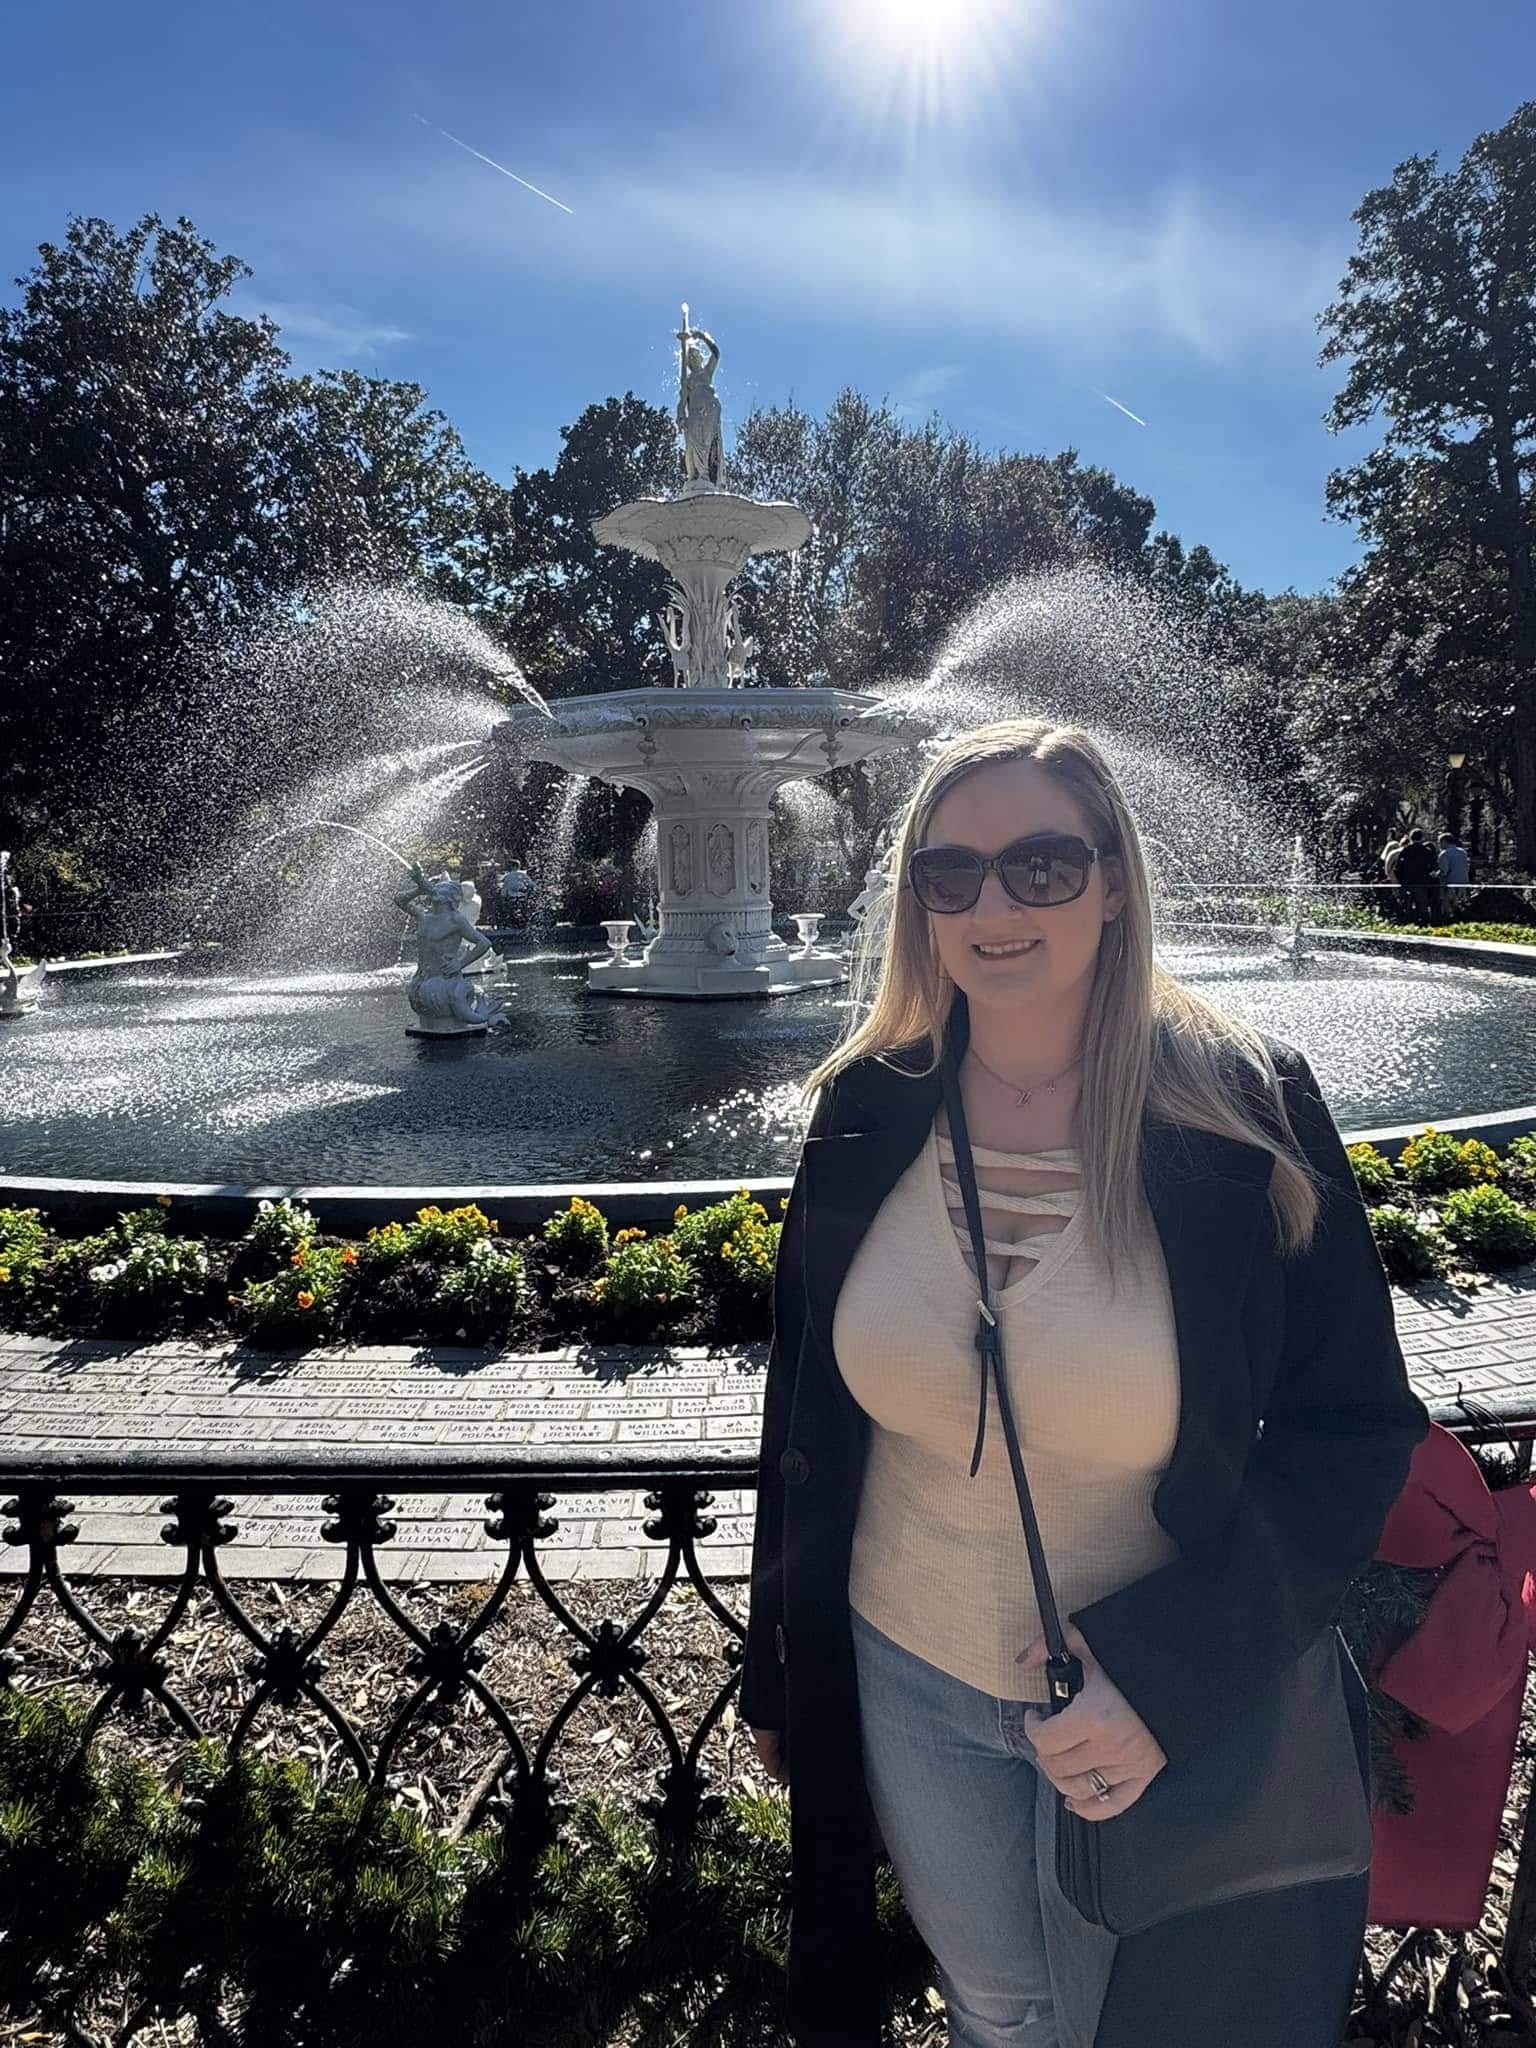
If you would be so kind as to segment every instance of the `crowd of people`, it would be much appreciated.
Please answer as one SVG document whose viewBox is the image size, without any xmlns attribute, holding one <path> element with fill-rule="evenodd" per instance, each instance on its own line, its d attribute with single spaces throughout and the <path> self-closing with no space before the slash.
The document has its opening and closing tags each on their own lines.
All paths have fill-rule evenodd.
<svg viewBox="0 0 1536 2048">
<path fill-rule="evenodd" d="M 1389 837 L 1378 855 L 1362 869 L 1361 879 L 1394 885 L 1399 907 L 1406 922 L 1427 924 L 1451 922 L 1455 914 L 1456 891 L 1471 884 L 1470 860 L 1457 835 L 1447 830 L 1439 833 L 1437 843 L 1432 845 L 1422 827 Z"/>
</svg>

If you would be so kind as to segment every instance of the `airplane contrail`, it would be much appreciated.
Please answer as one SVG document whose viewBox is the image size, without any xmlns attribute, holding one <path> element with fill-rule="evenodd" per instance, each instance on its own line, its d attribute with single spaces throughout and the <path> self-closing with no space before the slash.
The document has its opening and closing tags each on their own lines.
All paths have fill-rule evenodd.
<svg viewBox="0 0 1536 2048">
<path fill-rule="evenodd" d="M 450 132 L 416 113 L 415 119 L 482 162 L 567 214 L 573 214 L 574 209 L 481 152 Z"/>
<path fill-rule="evenodd" d="M 1147 428 L 1148 423 L 1116 399 L 1106 393 L 1100 392 L 1099 396 L 1137 424 Z"/>
</svg>

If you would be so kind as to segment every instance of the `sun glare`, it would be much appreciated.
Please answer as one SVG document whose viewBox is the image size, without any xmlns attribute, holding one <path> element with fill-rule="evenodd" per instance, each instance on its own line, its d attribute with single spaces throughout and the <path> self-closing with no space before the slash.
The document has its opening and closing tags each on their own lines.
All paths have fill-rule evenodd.
<svg viewBox="0 0 1536 2048">
<path fill-rule="evenodd" d="M 831 32 L 829 58 L 838 75 L 855 96 L 884 101 L 891 112 L 903 106 L 910 117 L 935 121 L 962 111 L 979 96 L 999 84 L 1021 42 L 1038 31 L 1042 8 L 1019 0 L 838 0 L 838 5 L 817 11 Z"/>
</svg>

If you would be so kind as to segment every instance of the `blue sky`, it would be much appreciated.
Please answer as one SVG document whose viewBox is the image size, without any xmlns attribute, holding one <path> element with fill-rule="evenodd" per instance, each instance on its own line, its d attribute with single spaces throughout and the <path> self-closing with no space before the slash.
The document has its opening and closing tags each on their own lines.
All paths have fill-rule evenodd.
<svg viewBox="0 0 1536 2048">
<path fill-rule="evenodd" d="M 59 0 L 8 13 L 0 100 L 0 273 L 6 288 L 74 211 L 126 223 L 146 211 L 181 214 L 255 270 L 241 302 L 271 310 L 301 367 L 347 364 L 421 382 L 493 475 L 553 459 L 560 429 L 589 402 L 626 389 L 670 404 L 679 301 L 720 339 L 726 419 L 791 396 L 818 410 L 845 381 L 923 416 L 931 407 L 990 446 L 1079 451 L 1156 499 L 1160 522 L 1210 546 L 1248 583 L 1316 589 L 1352 559 L 1352 535 L 1322 517 L 1326 471 L 1365 442 L 1331 437 L 1321 423 L 1335 379 L 1317 367 L 1314 323 L 1353 248 L 1352 207 L 1408 153 L 1437 150 L 1447 162 L 1536 88 L 1536 9 L 1526 0 L 1045 0 L 718 0 L 452 0 L 429 11 L 418 0 Z M 560 199 L 562 212 L 425 126 L 433 122 Z"/>
</svg>

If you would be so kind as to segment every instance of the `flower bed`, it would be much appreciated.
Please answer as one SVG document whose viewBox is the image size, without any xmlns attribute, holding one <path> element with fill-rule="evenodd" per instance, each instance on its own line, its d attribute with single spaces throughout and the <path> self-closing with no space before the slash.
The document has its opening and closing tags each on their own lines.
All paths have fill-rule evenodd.
<svg viewBox="0 0 1536 2048">
<path fill-rule="evenodd" d="M 680 1206 L 667 1232 L 610 1228 L 599 1207 L 579 1196 L 521 1242 L 508 1242 L 480 1208 L 427 1206 L 354 1242 L 325 1233 L 315 1212 L 293 1201 L 263 1202 L 245 1235 L 234 1241 L 196 1237 L 179 1229 L 171 1200 L 122 1214 L 109 1229 L 73 1239 L 55 1233 L 39 1210 L 0 1209 L 0 1327 L 31 1333 L 151 1338 L 184 1333 L 284 1349 L 336 1342 L 423 1342 L 552 1347 L 580 1338 L 621 1343 L 759 1341 L 770 1335 L 772 1277 L 781 1226 L 745 1191 L 694 1212 Z M 1400 1286 L 1506 1269 L 1536 1259 L 1536 1137 L 1517 1138 L 1502 1152 L 1425 1127 L 1394 1163 L 1367 1144 L 1349 1148 L 1387 1271 Z"/>
<path fill-rule="evenodd" d="M 71 1238 L 55 1233 L 37 1209 L 0 1209 L 0 1327 L 33 1333 L 151 1338 L 186 1333 L 286 1349 L 342 1341 L 558 1346 L 579 1337 L 620 1342 L 753 1341 L 769 1334 L 771 1285 L 780 1227 L 746 1191 L 692 1213 L 679 1207 L 668 1233 L 610 1229 L 597 1207 L 579 1197 L 521 1243 L 508 1242 L 479 1206 L 427 1206 L 354 1242 L 325 1233 L 316 1213 L 296 1201 L 263 1201 L 249 1229 L 237 1240 L 204 1239 L 179 1230 L 171 1198 L 123 1214 L 106 1230 Z"/>
<path fill-rule="evenodd" d="M 1348 1147 L 1349 1157 L 1369 1212 L 1373 1233 L 1390 1277 L 1400 1285 L 1447 1280 L 1461 1274 L 1504 1270 L 1536 1260 L 1536 1135 L 1514 1139 L 1501 1154 L 1479 1140 L 1461 1140 L 1427 1125 L 1392 1161 L 1368 1143 Z"/>
</svg>

